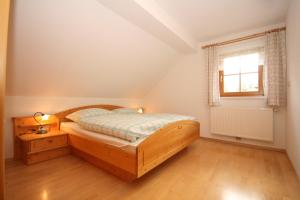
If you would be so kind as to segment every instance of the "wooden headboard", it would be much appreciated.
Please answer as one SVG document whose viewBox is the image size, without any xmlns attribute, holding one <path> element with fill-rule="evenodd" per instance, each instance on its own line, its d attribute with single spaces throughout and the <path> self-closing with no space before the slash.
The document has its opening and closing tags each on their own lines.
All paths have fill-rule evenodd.
<svg viewBox="0 0 300 200">
<path fill-rule="evenodd" d="M 86 106 L 78 107 L 66 110 L 55 114 L 55 115 L 59 120 L 61 122 L 68 122 L 72 120 L 67 119 L 66 116 L 74 112 L 85 109 L 94 108 L 100 108 L 110 110 L 119 109 L 117 108 L 122 108 L 124 107 L 113 105 L 90 105 Z"/>
</svg>

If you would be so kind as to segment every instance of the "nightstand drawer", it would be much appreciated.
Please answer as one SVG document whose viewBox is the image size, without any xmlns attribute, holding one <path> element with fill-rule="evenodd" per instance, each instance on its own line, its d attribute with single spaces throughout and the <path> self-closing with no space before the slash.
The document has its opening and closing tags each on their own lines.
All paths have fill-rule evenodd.
<svg viewBox="0 0 300 200">
<path fill-rule="evenodd" d="M 60 147 L 65 146 L 68 144 L 68 140 L 67 135 L 60 135 L 62 136 L 58 136 L 45 138 L 34 140 L 30 142 L 30 151 L 31 153 L 36 152 L 47 150 Z"/>
</svg>

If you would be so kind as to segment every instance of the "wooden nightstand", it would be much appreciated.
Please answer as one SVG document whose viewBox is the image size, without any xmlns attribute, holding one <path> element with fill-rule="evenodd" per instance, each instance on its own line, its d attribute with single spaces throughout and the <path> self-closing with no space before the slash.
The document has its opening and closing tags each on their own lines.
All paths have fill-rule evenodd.
<svg viewBox="0 0 300 200">
<path fill-rule="evenodd" d="M 60 131 L 52 131 L 45 134 L 26 134 L 19 136 L 17 136 L 20 141 L 21 151 L 22 160 L 27 164 L 32 164 L 38 162 L 47 160 L 51 159 L 68 154 L 69 154 L 68 139 L 68 134 L 64 132 Z"/>
<path fill-rule="evenodd" d="M 51 159 L 71 153 L 68 144 L 68 134 L 62 131 L 58 130 L 59 125 L 57 120 L 54 115 L 48 122 L 43 125 L 49 126 L 49 132 L 45 134 L 37 134 L 35 133 L 39 125 L 30 117 L 13 118 L 14 124 L 15 146 L 14 151 L 15 149 L 14 155 L 15 159 L 22 159 L 25 164 L 31 164 Z"/>
</svg>

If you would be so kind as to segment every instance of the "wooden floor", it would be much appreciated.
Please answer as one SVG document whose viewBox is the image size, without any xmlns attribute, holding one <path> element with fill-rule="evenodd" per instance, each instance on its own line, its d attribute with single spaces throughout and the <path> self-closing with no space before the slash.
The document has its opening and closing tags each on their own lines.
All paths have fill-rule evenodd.
<svg viewBox="0 0 300 200">
<path fill-rule="evenodd" d="M 140 179 L 132 183 L 126 183 L 103 171 L 73 156 L 68 156 L 34 165 L 30 166 L 25 166 L 19 162 L 11 161 L 7 163 L 6 170 L 7 200 L 33 200 L 40 199 L 45 200 L 49 199 L 68 200 L 91 200 L 96 199 L 115 200 L 146 200 L 167 199 L 174 200 L 203 199 L 208 200 L 212 199 L 221 200 L 255 200 L 259 199 L 270 200 L 290 200 L 288 199 L 300 200 L 300 184 L 292 167 L 287 157 L 284 153 L 254 149 L 204 140 L 199 140 L 187 149 L 183 151 Z"/>
</svg>

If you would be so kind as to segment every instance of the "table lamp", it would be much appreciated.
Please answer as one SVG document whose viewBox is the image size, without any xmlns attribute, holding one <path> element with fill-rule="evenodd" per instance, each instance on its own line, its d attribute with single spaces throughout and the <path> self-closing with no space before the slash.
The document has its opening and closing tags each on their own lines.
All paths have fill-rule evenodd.
<svg viewBox="0 0 300 200">
<path fill-rule="evenodd" d="M 33 116 L 34 120 L 39 124 L 39 127 L 37 131 L 37 134 L 46 134 L 48 131 L 42 123 L 48 120 L 49 119 L 49 115 L 45 114 L 41 112 L 36 112 Z"/>
</svg>

